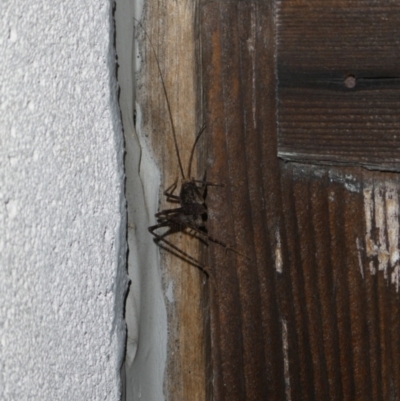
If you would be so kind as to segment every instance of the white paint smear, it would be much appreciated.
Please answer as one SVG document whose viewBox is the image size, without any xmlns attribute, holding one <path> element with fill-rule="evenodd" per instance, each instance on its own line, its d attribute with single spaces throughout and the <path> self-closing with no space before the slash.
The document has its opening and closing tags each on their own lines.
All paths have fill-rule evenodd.
<svg viewBox="0 0 400 401">
<path fill-rule="evenodd" d="M 283 271 L 282 251 L 281 245 L 281 241 L 279 229 L 278 227 L 275 234 L 276 239 L 275 252 L 275 266 L 276 270 L 278 273 L 282 273 Z"/>
<path fill-rule="evenodd" d="M 375 219 L 375 226 L 378 232 L 378 240 L 377 247 L 378 253 L 379 271 L 384 271 L 385 278 L 387 278 L 387 271 L 389 259 L 389 254 L 387 249 L 386 226 L 385 211 L 384 194 L 384 190 L 380 187 L 375 187 L 374 192 Z"/>
<path fill-rule="evenodd" d="M 389 247 L 390 263 L 394 267 L 399 261 L 399 251 L 398 247 L 399 241 L 399 223 L 398 219 L 399 201 L 397 190 L 397 188 L 393 186 L 388 187 L 386 191 L 386 195 L 385 199 L 386 203 L 386 218 L 388 238 Z"/>
<path fill-rule="evenodd" d="M 282 322 L 282 344 L 283 348 L 284 366 L 284 376 L 285 382 L 286 396 L 286 400 L 289 401 L 291 400 L 290 381 L 289 359 L 289 357 L 288 353 L 289 349 L 288 334 L 287 323 L 285 319 L 282 319 L 281 324 Z"/>
<path fill-rule="evenodd" d="M 364 277 L 364 273 L 362 259 L 362 255 L 361 257 L 363 250 L 358 237 L 356 240 L 357 249 L 358 253 L 358 257 L 360 272 L 363 279 Z"/>
<path fill-rule="evenodd" d="M 396 284 L 397 292 L 400 286 L 400 263 L 399 240 L 399 202 L 398 187 L 396 183 L 390 181 L 372 185 L 368 185 L 363 189 L 364 201 L 364 207 L 366 230 L 365 236 L 366 250 L 366 255 L 369 260 L 369 270 L 371 274 L 376 274 L 376 260 L 378 265 L 378 270 L 383 272 L 386 279 L 390 279 L 392 284 Z M 357 247 L 360 257 L 360 244 L 357 238 Z"/>
</svg>

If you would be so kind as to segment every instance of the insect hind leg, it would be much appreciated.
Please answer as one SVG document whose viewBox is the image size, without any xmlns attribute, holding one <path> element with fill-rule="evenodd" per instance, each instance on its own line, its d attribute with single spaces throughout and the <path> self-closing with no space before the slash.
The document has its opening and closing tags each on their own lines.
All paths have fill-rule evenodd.
<svg viewBox="0 0 400 401">
<path fill-rule="evenodd" d="M 224 248 L 226 252 L 229 251 L 233 252 L 249 260 L 251 260 L 247 255 L 240 252 L 234 247 L 208 234 L 207 232 L 203 231 L 197 227 L 193 226 L 189 224 L 184 224 L 176 220 L 175 220 L 174 216 L 169 216 L 169 220 L 178 224 L 182 225 L 182 226 L 191 230 L 197 234 L 196 237 L 200 240 L 199 236 L 206 239 L 219 245 Z"/>
<path fill-rule="evenodd" d="M 178 179 L 176 179 L 174 183 L 163 192 L 163 195 L 166 196 L 167 200 L 168 201 L 179 202 L 180 199 L 178 195 L 174 195 L 174 192 L 177 186 Z"/>
<path fill-rule="evenodd" d="M 155 232 L 158 228 L 167 227 L 171 225 L 170 221 L 164 221 L 159 223 L 148 228 L 149 232 L 153 235 L 158 243 L 164 243 L 169 247 L 164 247 L 165 249 L 189 263 L 203 272 L 209 278 L 211 274 L 208 268 L 204 265 L 198 260 L 187 253 L 175 245 L 165 238 L 165 236 L 169 235 L 175 232 L 180 231 L 171 229 L 164 233 L 165 234 L 160 235 Z"/>
</svg>

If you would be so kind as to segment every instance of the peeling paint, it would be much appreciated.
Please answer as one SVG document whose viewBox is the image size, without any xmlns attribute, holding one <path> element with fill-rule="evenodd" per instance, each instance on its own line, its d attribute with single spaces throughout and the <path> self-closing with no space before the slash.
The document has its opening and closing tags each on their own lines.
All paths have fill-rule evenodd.
<svg viewBox="0 0 400 401">
<path fill-rule="evenodd" d="M 281 244 L 281 240 L 280 236 L 279 227 L 276 231 L 275 235 L 276 239 L 275 254 L 275 266 L 276 270 L 278 273 L 282 273 L 283 271 L 282 251 Z"/>
<path fill-rule="evenodd" d="M 391 275 L 391 282 L 396 285 L 396 289 L 397 293 L 399 291 L 400 283 L 400 267 L 398 263 L 394 268 L 394 269 Z"/>
<path fill-rule="evenodd" d="M 361 256 L 364 250 L 363 249 L 360 243 L 359 237 L 358 239 L 357 237 L 356 242 L 358 254 L 358 258 L 360 270 L 361 275 L 364 280 L 364 272 L 363 268 L 362 257 Z"/>
<path fill-rule="evenodd" d="M 369 270 L 371 274 L 372 275 L 376 274 L 376 269 L 374 265 L 374 262 L 371 260 L 369 263 Z"/>
<path fill-rule="evenodd" d="M 384 271 L 385 278 L 387 278 L 387 271 L 389 259 L 389 253 L 387 249 L 386 227 L 385 210 L 384 198 L 383 189 L 375 186 L 374 191 L 375 220 L 375 227 L 377 231 L 378 235 L 378 240 L 377 247 L 378 253 L 377 253 L 379 265 L 378 264 L 379 271 Z"/>
<path fill-rule="evenodd" d="M 346 189 L 351 192 L 358 193 L 360 189 L 360 185 L 357 179 L 351 175 L 347 174 L 345 177 L 345 181 L 344 184 Z"/>
<path fill-rule="evenodd" d="M 394 267 L 399 261 L 399 251 L 398 247 L 399 241 L 399 223 L 398 216 L 399 204 L 399 200 L 396 186 L 391 185 L 387 188 L 386 193 L 385 199 L 386 205 L 386 211 L 387 229 L 389 248 L 390 264 Z"/>
<path fill-rule="evenodd" d="M 390 181 L 379 183 L 379 185 L 367 184 L 363 190 L 364 200 L 365 226 L 366 230 L 365 236 L 366 252 L 367 259 L 369 260 L 369 270 L 372 275 L 379 271 L 383 271 L 385 279 L 390 279 L 391 283 L 396 285 L 397 292 L 400 286 L 400 274 L 399 225 L 399 197 L 397 184 Z M 359 238 L 356 243 L 359 254 L 359 259 L 362 251 L 360 247 Z"/>
<path fill-rule="evenodd" d="M 289 401 L 291 400 L 290 376 L 289 363 L 289 357 L 288 352 L 289 348 L 288 337 L 287 323 L 285 319 L 281 319 L 282 327 L 282 345 L 283 349 L 284 367 L 285 393 L 286 391 L 286 400 Z"/>
<path fill-rule="evenodd" d="M 343 175 L 339 170 L 331 169 L 329 172 L 329 176 L 330 182 L 334 182 L 343 184 L 346 189 L 350 192 L 357 193 L 361 192 L 361 185 L 357 178 L 350 174 Z"/>
<path fill-rule="evenodd" d="M 367 256 L 372 255 L 375 251 L 373 242 L 371 238 L 372 225 L 373 207 L 372 192 L 371 188 L 365 188 L 363 192 L 364 196 L 364 208 L 366 228 L 366 235 L 365 239 L 366 245 L 366 250 Z"/>
</svg>

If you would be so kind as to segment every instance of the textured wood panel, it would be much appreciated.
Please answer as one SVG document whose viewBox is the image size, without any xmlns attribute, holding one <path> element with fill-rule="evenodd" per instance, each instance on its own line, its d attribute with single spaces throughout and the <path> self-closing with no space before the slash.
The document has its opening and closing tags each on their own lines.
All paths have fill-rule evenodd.
<svg viewBox="0 0 400 401">
<path fill-rule="evenodd" d="M 179 204 L 168 202 L 162 193 L 176 181 L 180 184 L 182 179 L 174 146 L 170 118 L 154 51 L 159 62 L 165 84 L 178 141 L 180 155 L 186 175 L 190 155 L 197 131 L 202 124 L 198 96 L 201 92 L 198 80 L 198 54 L 195 27 L 196 2 L 147 1 L 143 16 L 143 29 L 139 27 L 136 33 L 139 37 L 140 45 L 139 51 L 142 62 L 141 74 L 137 82 L 137 101 L 140 106 L 141 126 L 146 138 L 141 139 L 151 145 L 154 157 L 160 169 L 161 174 L 160 205 L 159 210 L 177 208 Z M 164 374 L 164 394 L 166 400 L 187 400 L 202 401 L 206 399 L 207 377 L 206 349 L 208 345 L 208 316 L 206 300 L 203 294 L 206 278 L 204 274 L 161 244 L 161 271 L 168 322 L 168 336 L 166 370 Z M 199 258 L 199 243 L 189 235 L 176 233 L 167 237 L 173 244 L 194 258 Z M 146 241 L 153 241 L 151 234 L 147 232 L 143 234 Z M 191 171 L 196 178 L 196 162 Z M 153 217 L 154 225 L 157 218 Z M 144 181 L 149 178 L 144 176 Z"/>
<path fill-rule="evenodd" d="M 209 263 L 213 276 L 209 281 L 211 330 L 212 400 L 400 400 L 399 317 L 399 212 L 400 183 L 398 174 L 371 172 L 359 167 L 322 166 L 279 161 L 278 156 L 276 111 L 280 115 L 282 102 L 276 108 L 275 52 L 275 23 L 273 2 L 205 2 L 201 3 L 202 56 L 207 147 L 204 158 L 209 180 L 224 183 L 226 187 L 210 189 L 208 194 L 209 230 L 212 235 L 234 245 L 252 258 L 247 260 L 216 245 L 209 246 Z M 362 156 L 350 152 L 355 164 L 363 164 Z M 345 3 L 336 1 L 337 9 Z"/>
<path fill-rule="evenodd" d="M 400 67 L 397 59 L 400 49 L 400 6 L 398 2 L 366 0 L 354 2 L 346 0 L 282 0 L 277 2 L 277 66 L 278 88 L 278 150 L 281 157 L 288 160 L 305 160 L 365 166 L 399 171 L 400 167 L 400 138 L 398 134 L 400 127 Z"/>
<path fill-rule="evenodd" d="M 211 181 L 224 183 L 226 187 L 208 192 L 209 228 L 211 233 L 224 241 L 234 244 L 241 251 L 249 255 L 253 260 L 249 261 L 217 246 L 210 246 L 209 260 L 212 267 L 215 285 L 211 285 L 211 319 L 214 396 L 216 400 L 239 400 L 284 399 L 285 387 L 281 323 L 279 309 L 289 305 L 279 305 L 278 291 L 286 285 L 276 273 L 274 258 L 279 215 L 277 217 L 279 188 L 274 125 L 275 99 L 273 64 L 274 29 L 270 22 L 273 3 L 233 2 L 204 3 L 201 10 L 202 44 L 205 107 L 205 114 L 208 136 L 208 173 Z"/>
<path fill-rule="evenodd" d="M 321 56 L 311 51 L 296 61 L 297 48 L 303 46 L 319 15 L 333 15 L 349 5 L 358 10 L 363 6 L 367 16 L 367 2 L 331 2 L 326 11 L 322 2 L 277 2 L 277 7 L 298 6 L 304 26 L 290 55 L 299 65 L 298 69 L 284 69 L 278 95 L 295 96 L 293 101 L 280 96 L 277 105 L 275 8 L 272 1 L 200 2 L 201 58 L 203 85 L 199 85 L 195 62 L 197 34 L 194 3 L 160 3 L 149 5 L 147 31 L 155 44 L 165 78 L 185 166 L 196 131 L 203 121 L 199 96 L 203 90 L 206 131 L 199 145 L 199 177 L 206 168 L 208 181 L 226 184 L 208 189 L 209 233 L 248 254 L 250 261 L 211 243 L 205 260 L 213 273 L 207 283 L 210 299 L 209 309 L 201 290 L 204 275 L 171 253 L 162 253 L 165 292 L 172 288 L 167 298 L 169 326 L 168 363 L 165 385 L 166 398 L 173 400 L 385 400 L 400 400 L 400 301 L 398 292 L 400 281 L 399 221 L 400 185 L 398 173 L 369 172 L 359 167 L 337 167 L 278 161 L 278 147 L 281 143 L 282 120 L 289 104 L 298 122 L 304 122 L 305 138 L 296 137 L 296 146 L 314 146 L 319 156 L 308 161 L 357 164 L 375 163 L 352 136 L 356 126 L 362 126 L 370 147 L 380 158 L 375 165 L 391 169 L 396 141 L 374 142 L 377 122 L 397 125 L 395 57 L 379 73 L 393 76 L 381 81 L 375 90 L 359 79 L 353 91 L 341 88 L 343 78 L 327 74 L 323 66 L 313 69 Z M 144 74 L 138 83 L 145 131 L 163 170 L 163 189 L 170 185 L 178 174 L 165 101 L 152 54 L 143 39 Z M 375 106 L 370 122 L 366 120 L 368 100 L 361 100 L 361 113 L 344 112 L 361 96 L 368 98 L 381 89 L 392 103 L 392 111 Z M 308 137 L 310 122 L 340 137 L 336 147 L 318 144 L 318 136 Z M 192 255 L 196 255 L 198 245 L 191 237 L 176 235 L 175 243 Z M 341 50 L 350 53 L 343 39 L 333 35 L 335 55 L 325 57 L 334 67 Z M 362 64 L 357 52 L 352 60 L 358 69 L 344 71 L 368 71 L 380 67 L 375 59 Z M 299 16 L 294 13 L 284 24 L 298 23 Z M 211 342 L 208 337 L 208 313 L 210 318 Z M 325 159 L 320 155 L 328 148 Z M 388 44 L 398 43 L 392 37 Z M 305 108 L 310 113 L 302 118 Z M 310 118 L 326 118 L 316 122 Z M 340 100 L 342 108 L 333 103 Z"/>
<path fill-rule="evenodd" d="M 372 400 L 400 399 L 399 364 L 395 355 L 387 352 L 387 348 L 398 347 L 399 332 L 393 337 L 399 323 L 395 317 L 399 312 L 398 276 L 398 231 L 399 217 L 390 218 L 390 203 L 393 199 L 398 213 L 399 181 L 397 174 L 367 173 L 359 169 L 318 167 L 290 163 L 282 165 L 283 206 L 285 210 L 285 221 L 288 254 L 294 268 L 291 272 L 296 314 L 296 332 L 300 357 L 300 363 L 289 368 L 299 372 L 303 382 L 296 395 L 301 399 Z M 389 246 L 389 237 L 382 232 L 397 231 L 393 248 Z M 364 209 L 372 205 L 372 213 L 368 217 Z M 367 245 L 370 240 L 373 245 L 368 252 Z"/>
</svg>

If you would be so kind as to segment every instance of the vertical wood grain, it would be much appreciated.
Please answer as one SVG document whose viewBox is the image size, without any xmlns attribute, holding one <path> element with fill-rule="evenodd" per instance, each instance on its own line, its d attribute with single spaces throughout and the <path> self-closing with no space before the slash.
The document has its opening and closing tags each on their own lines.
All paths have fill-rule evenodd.
<svg viewBox="0 0 400 401">
<path fill-rule="evenodd" d="M 283 399 L 285 391 L 282 326 L 278 311 L 279 299 L 276 294 L 283 284 L 277 277 L 276 255 L 280 252 L 281 233 L 278 223 L 280 216 L 276 214 L 279 196 L 279 183 L 274 116 L 275 111 L 274 40 L 273 10 L 272 2 L 201 2 L 202 47 L 204 86 L 205 118 L 208 129 L 208 171 L 212 181 L 224 183 L 225 187 L 218 191 L 209 192 L 209 229 L 212 234 L 233 245 L 239 250 L 249 255 L 251 261 L 217 247 L 210 246 L 210 264 L 214 270 L 216 287 L 212 289 L 211 310 L 212 359 L 214 370 L 214 395 L 217 400 L 238 400 Z"/>
<path fill-rule="evenodd" d="M 392 200 L 396 212 L 389 212 L 389 193 L 397 199 L 399 188 L 397 174 L 374 173 L 358 167 L 359 153 L 343 147 L 352 157 L 347 167 L 326 166 L 278 161 L 277 122 L 281 106 L 275 71 L 276 33 L 274 2 L 250 2 L 202 1 L 201 8 L 202 50 L 205 114 L 208 131 L 208 173 L 211 181 L 225 183 L 225 188 L 208 192 L 210 233 L 249 254 L 250 261 L 211 244 L 209 256 L 215 282 L 211 290 L 211 347 L 214 400 L 323 400 L 363 400 L 398 399 L 398 363 L 393 351 L 398 349 L 399 334 L 397 330 L 399 309 L 396 276 L 398 269 L 397 242 L 389 252 L 389 235 L 399 223 L 399 204 Z M 324 114 L 324 105 L 330 102 L 328 91 L 315 97 L 316 110 L 327 122 L 323 129 L 337 129 L 335 122 L 330 126 L 329 113 Z M 295 110 L 300 121 L 308 98 L 298 95 Z M 319 137 L 299 136 L 301 146 L 316 146 Z M 323 10 L 325 2 L 307 2 L 302 11 L 304 16 L 307 10 L 313 15 L 313 3 Z M 318 52 L 310 49 L 303 59 L 318 57 Z M 346 97 L 346 107 L 354 106 L 355 96 Z M 318 79 L 318 73 L 310 69 L 309 79 Z M 352 124 L 357 124 L 362 117 L 355 113 Z M 350 6 L 350 2 L 336 1 L 336 5 Z M 283 0 L 276 5 L 300 3 Z M 385 148 L 378 151 L 395 152 L 393 148 Z M 301 42 L 302 35 L 291 39 Z M 294 80 L 300 88 L 303 82 Z"/>
<path fill-rule="evenodd" d="M 164 74 L 175 120 L 184 166 L 197 128 L 205 121 L 207 129 L 200 143 L 199 178 L 206 169 L 208 180 L 225 187 L 209 187 L 207 195 L 210 234 L 246 254 L 247 258 L 211 243 L 204 259 L 212 274 L 206 285 L 209 291 L 209 309 L 201 290 L 204 276 L 170 253 L 162 253 L 165 289 L 172 288 L 173 300 L 167 299 L 170 332 L 166 389 L 167 399 L 253 400 L 400 400 L 399 319 L 399 238 L 390 239 L 399 224 L 399 179 L 396 173 L 368 171 L 359 167 L 357 151 L 352 151 L 346 167 L 285 162 L 278 159 L 278 117 L 286 100 L 280 102 L 277 86 L 277 56 L 275 6 L 303 3 L 303 12 L 317 18 L 312 6 L 325 7 L 323 2 L 263 1 L 201 1 L 196 15 L 195 3 L 158 2 L 147 6 L 146 28 L 156 46 Z M 163 173 L 163 190 L 179 175 L 157 70 L 147 47 L 142 92 L 144 125 Z M 324 127 L 329 134 L 339 129 L 324 105 L 331 100 L 321 92 L 310 103 L 327 122 Z M 178 235 L 177 244 L 193 255 L 197 255 L 197 243 Z M 305 100 L 299 93 L 294 110 L 301 124 L 309 118 L 301 114 Z M 304 148 L 315 146 L 315 138 L 307 135 L 298 139 Z M 349 108 L 357 97 L 340 94 Z M 314 59 L 319 54 L 311 49 L 302 60 Z M 319 79 L 318 71 L 310 70 L 308 77 Z M 338 1 L 331 4 L 349 6 L 352 2 Z M 208 313 L 210 320 L 210 343 L 207 336 Z M 351 124 L 362 122 L 355 113 Z M 305 23 L 305 36 L 313 26 Z M 200 50 L 200 60 L 196 63 L 196 49 Z M 389 100 L 397 99 L 389 89 Z M 301 34 L 294 41 L 302 44 Z M 160 208 L 168 207 L 162 199 Z M 289 25 L 293 16 L 284 22 Z"/>
<path fill-rule="evenodd" d="M 155 49 L 166 87 L 185 175 L 187 175 L 190 152 L 197 132 L 202 125 L 199 96 L 200 96 L 198 68 L 198 45 L 196 37 L 196 2 L 174 1 L 150 1 L 146 2 L 142 20 L 142 24 L 147 34 L 139 27 L 136 33 L 140 38 L 140 53 L 142 60 L 141 75 L 137 84 L 138 90 L 137 100 L 142 113 L 143 130 L 152 149 L 161 173 L 160 203 L 159 210 L 179 207 L 179 204 L 167 202 L 162 192 L 176 181 L 178 185 L 175 195 L 179 193 L 180 186 L 182 179 L 174 146 L 170 119 L 159 73 L 149 38 Z M 206 278 L 204 274 L 178 256 L 160 247 L 161 265 L 168 320 L 167 366 L 164 381 L 164 393 L 167 400 L 191 400 L 202 401 L 206 399 L 206 381 L 207 307 L 203 294 Z M 188 235 L 177 233 L 168 237 L 169 240 L 192 257 L 199 259 L 199 242 Z M 195 160 L 192 167 L 192 173 L 195 178 L 201 178 L 197 173 Z M 153 241 L 149 232 L 147 241 Z"/>
</svg>

